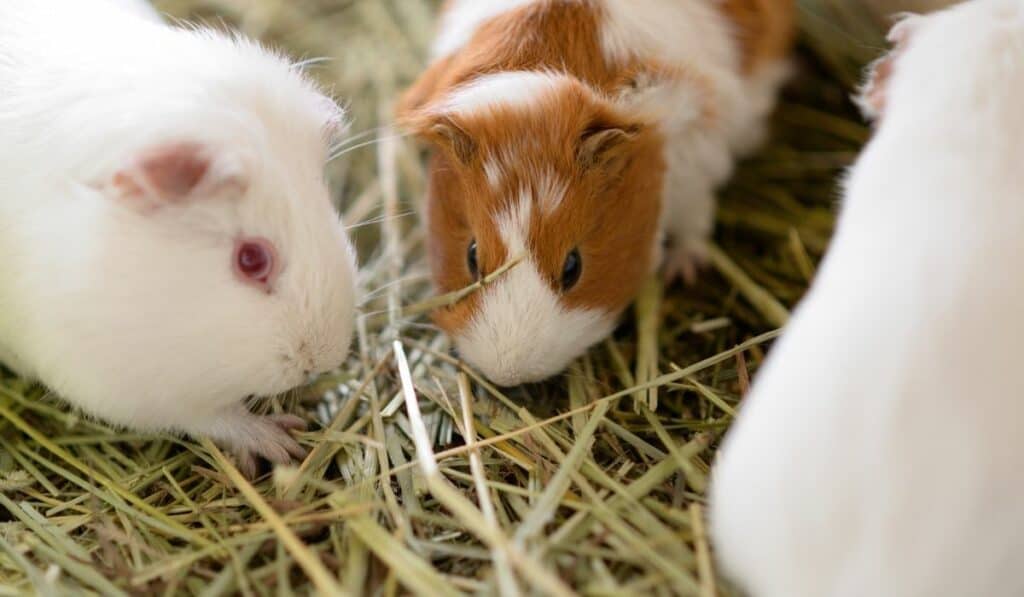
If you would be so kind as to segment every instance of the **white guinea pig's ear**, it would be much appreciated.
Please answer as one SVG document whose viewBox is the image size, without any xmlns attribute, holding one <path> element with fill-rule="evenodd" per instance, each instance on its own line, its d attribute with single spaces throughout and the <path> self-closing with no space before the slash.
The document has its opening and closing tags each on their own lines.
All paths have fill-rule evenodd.
<svg viewBox="0 0 1024 597">
<path fill-rule="evenodd" d="M 926 17 L 922 15 L 911 13 L 901 13 L 896 16 L 896 20 L 889 32 L 886 39 L 898 49 L 905 48 L 915 30 L 920 27 Z"/>
<path fill-rule="evenodd" d="M 923 17 L 911 14 L 903 14 L 889 32 L 887 39 L 894 46 L 887 54 L 875 61 L 868 67 L 866 79 L 854 99 L 867 120 L 878 121 L 884 114 L 888 89 L 888 83 L 898 59 L 906 49 L 913 35 L 914 30 L 920 25 Z"/>
<path fill-rule="evenodd" d="M 181 204 L 195 200 L 244 193 L 248 182 L 240 159 L 195 142 L 170 142 L 147 149 L 134 156 L 108 180 L 98 185 L 103 191 L 126 204 L 143 212 L 148 212 L 167 204 Z"/>
<path fill-rule="evenodd" d="M 324 128 L 325 136 L 332 145 L 344 140 L 344 136 L 349 132 L 350 124 L 345 109 L 332 99 L 326 96 L 320 96 L 318 99 L 318 108 L 324 121 Z"/>
</svg>

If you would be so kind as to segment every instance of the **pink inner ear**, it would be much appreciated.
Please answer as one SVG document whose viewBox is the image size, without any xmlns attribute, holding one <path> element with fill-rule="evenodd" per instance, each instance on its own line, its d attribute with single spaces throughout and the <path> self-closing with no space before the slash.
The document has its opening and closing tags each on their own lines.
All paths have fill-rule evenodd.
<svg viewBox="0 0 1024 597">
<path fill-rule="evenodd" d="M 117 172 L 112 181 L 114 188 L 121 197 L 135 203 L 148 210 L 155 207 L 162 202 L 179 202 L 191 197 L 207 176 L 211 166 L 211 162 L 201 145 L 193 143 L 175 143 L 157 147 L 142 154 L 128 167 Z"/>
<path fill-rule="evenodd" d="M 222 155 L 214 162 L 209 148 L 201 144 L 189 142 L 178 142 L 158 146 L 141 153 L 126 167 L 117 172 L 109 183 L 119 199 L 124 200 L 145 212 L 157 209 L 161 204 L 178 203 L 201 197 L 210 197 L 228 191 L 244 192 L 247 184 L 242 165 L 235 155 Z"/>
<path fill-rule="evenodd" d="M 187 196 L 199 185 L 209 168 L 210 160 L 202 155 L 202 148 L 194 144 L 177 144 L 160 148 L 152 154 L 144 156 L 140 166 L 141 170 L 154 190 L 165 196 L 172 198 L 179 198 Z"/>
<path fill-rule="evenodd" d="M 887 87 L 888 80 L 893 72 L 895 56 L 889 55 L 874 63 L 870 78 L 863 94 L 863 100 L 868 108 L 871 110 L 876 118 L 880 116 L 884 111 Z"/>
</svg>

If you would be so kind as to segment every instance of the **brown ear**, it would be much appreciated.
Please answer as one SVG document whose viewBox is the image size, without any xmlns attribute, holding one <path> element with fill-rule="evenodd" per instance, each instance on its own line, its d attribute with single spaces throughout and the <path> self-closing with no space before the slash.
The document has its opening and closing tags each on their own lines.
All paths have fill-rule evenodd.
<svg viewBox="0 0 1024 597">
<path fill-rule="evenodd" d="M 583 168 L 588 169 L 604 167 L 623 155 L 630 143 L 639 133 L 641 129 L 641 125 L 619 125 L 607 123 L 596 123 L 583 131 L 578 142 L 577 153 L 577 160 Z"/>
<path fill-rule="evenodd" d="M 127 165 L 116 172 L 109 181 L 101 186 L 110 191 L 117 199 L 143 211 L 150 211 L 163 205 L 181 203 L 202 197 L 218 196 L 226 192 L 244 192 L 247 184 L 240 161 L 226 156 L 217 156 L 214 151 L 198 143 L 186 142 L 175 142 L 157 146 L 142 152 Z"/>
<path fill-rule="evenodd" d="M 476 152 L 476 143 L 469 133 L 453 120 L 447 117 L 440 117 L 432 124 L 429 132 L 435 143 L 442 146 L 463 164 L 470 164 Z"/>
<path fill-rule="evenodd" d="M 915 30 L 921 20 L 920 16 L 907 14 L 901 16 L 899 21 L 890 29 L 887 39 L 894 46 L 887 54 L 869 65 L 865 82 L 862 86 L 856 98 L 857 103 L 868 120 L 877 121 L 884 115 L 887 101 L 888 84 L 899 58 L 906 49 Z"/>
<path fill-rule="evenodd" d="M 451 114 L 426 110 L 408 116 L 398 123 L 400 127 L 435 146 L 461 164 L 468 165 L 472 162 L 477 152 L 477 143 L 469 133 Z"/>
</svg>

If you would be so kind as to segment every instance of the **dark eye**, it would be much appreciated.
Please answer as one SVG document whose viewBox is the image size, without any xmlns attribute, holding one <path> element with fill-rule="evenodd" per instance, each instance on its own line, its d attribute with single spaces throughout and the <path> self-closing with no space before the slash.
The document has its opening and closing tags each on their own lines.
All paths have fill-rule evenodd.
<svg viewBox="0 0 1024 597">
<path fill-rule="evenodd" d="M 244 282 L 263 287 L 268 287 L 272 281 L 276 268 L 276 253 L 273 246 L 269 241 L 259 238 L 243 239 L 236 243 L 233 260 L 233 267 L 237 277 Z"/>
<path fill-rule="evenodd" d="M 578 283 L 582 272 L 582 260 L 580 255 L 578 249 L 573 249 L 568 255 L 564 263 L 561 282 L 563 291 L 568 291 Z"/>
<path fill-rule="evenodd" d="M 467 265 L 470 273 L 474 279 L 479 279 L 480 276 L 477 253 L 477 244 L 474 238 L 474 240 L 470 242 L 467 252 Z"/>
</svg>

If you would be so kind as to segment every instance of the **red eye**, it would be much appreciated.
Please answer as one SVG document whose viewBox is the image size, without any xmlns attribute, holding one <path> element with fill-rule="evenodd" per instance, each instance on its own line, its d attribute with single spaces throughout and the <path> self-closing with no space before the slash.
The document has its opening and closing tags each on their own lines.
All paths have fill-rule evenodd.
<svg viewBox="0 0 1024 597">
<path fill-rule="evenodd" d="M 277 272 L 276 253 L 273 245 L 267 240 L 260 238 L 248 238 L 236 241 L 233 260 L 233 266 L 236 276 L 243 282 L 258 286 L 269 292 L 270 287 Z"/>
</svg>

